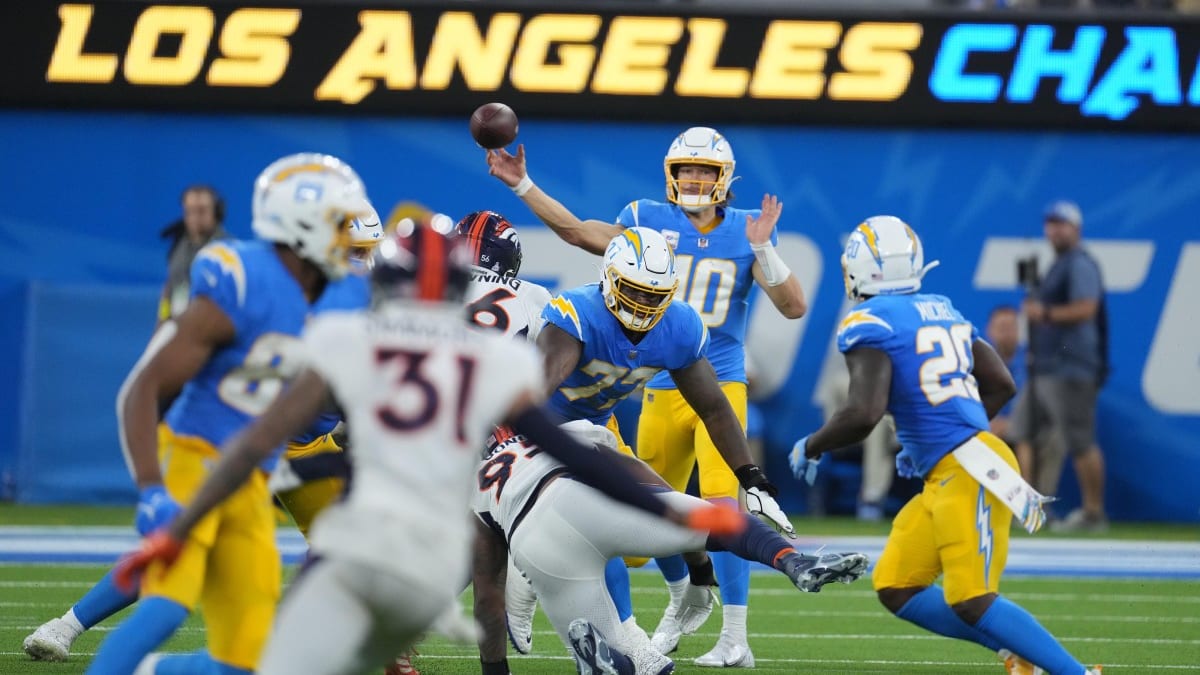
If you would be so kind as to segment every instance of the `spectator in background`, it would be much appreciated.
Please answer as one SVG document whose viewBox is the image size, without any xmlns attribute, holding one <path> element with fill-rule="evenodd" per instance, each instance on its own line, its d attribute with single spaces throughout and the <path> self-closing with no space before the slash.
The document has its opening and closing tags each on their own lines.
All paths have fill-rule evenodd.
<svg viewBox="0 0 1200 675">
<path fill-rule="evenodd" d="M 1098 263 L 1081 247 L 1083 217 L 1077 204 L 1062 200 L 1051 205 L 1044 217 L 1044 233 L 1057 255 L 1037 290 L 1024 299 L 1024 309 L 1031 325 L 1030 347 L 1032 395 L 1023 397 L 1025 409 L 1021 411 L 1022 428 L 1015 431 L 1019 442 L 1032 443 L 1036 418 L 1044 415 L 1055 441 L 1037 447 L 1041 453 L 1057 453 L 1057 457 L 1044 457 L 1048 475 L 1040 476 L 1036 489 L 1052 495 L 1056 490 L 1065 448 L 1072 458 L 1082 496 L 1082 506 L 1054 525 L 1058 531 L 1086 530 L 1103 532 L 1107 527 L 1104 500 L 1105 460 L 1095 441 L 1095 416 L 1097 395 L 1107 371 L 1107 331 L 1102 280 Z"/>
<path fill-rule="evenodd" d="M 1013 305 L 999 305 L 991 310 L 986 327 L 986 338 L 1003 360 L 1013 377 L 1019 392 L 1024 388 L 1024 383 L 1027 372 L 1024 346 L 1019 344 L 1019 310 Z M 1010 421 L 1015 405 L 1015 397 L 991 420 L 991 432 L 1011 445 L 1015 442 Z M 1018 460 L 1024 470 L 1025 464 L 1018 456 Z"/>
<path fill-rule="evenodd" d="M 171 241 L 168 253 L 168 273 L 160 301 L 158 318 L 159 322 L 179 315 L 187 305 L 190 289 L 190 266 L 197 252 L 215 238 L 224 238 L 228 236 L 222 226 L 225 214 L 225 204 L 223 199 L 213 187 L 201 183 L 187 187 L 181 197 L 182 217 L 169 225 L 160 233 L 160 238 Z"/>
</svg>

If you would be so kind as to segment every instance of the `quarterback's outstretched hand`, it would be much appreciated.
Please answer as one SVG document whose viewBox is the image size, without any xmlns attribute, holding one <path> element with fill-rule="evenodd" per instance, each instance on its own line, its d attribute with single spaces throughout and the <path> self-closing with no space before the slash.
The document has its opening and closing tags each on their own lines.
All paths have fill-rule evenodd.
<svg viewBox="0 0 1200 675">
<path fill-rule="evenodd" d="M 162 485 L 154 485 L 141 489 L 135 519 L 135 527 L 140 535 L 145 536 L 168 524 L 181 512 L 182 508 L 169 494 Z"/>
<path fill-rule="evenodd" d="M 138 585 L 146 569 L 155 561 L 163 561 L 168 567 L 174 562 L 182 550 L 183 542 L 170 535 L 166 530 L 158 530 L 143 539 L 140 548 L 122 557 L 115 568 L 114 577 L 115 585 L 124 592 L 130 592 Z"/>
<path fill-rule="evenodd" d="M 716 503 L 711 504 L 691 510 L 686 516 L 686 525 L 693 530 L 706 531 L 712 535 L 723 536 L 731 536 L 736 535 L 743 531 L 746 526 L 743 514 L 728 504 Z"/>
<path fill-rule="evenodd" d="M 762 201 L 760 214 L 757 218 L 747 215 L 746 232 L 747 238 L 752 245 L 758 245 L 769 244 L 771 235 L 774 230 L 781 215 L 784 204 L 774 195 L 765 194 Z"/>
<path fill-rule="evenodd" d="M 808 458 L 806 450 L 807 442 L 810 437 L 806 436 L 795 443 L 789 457 L 789 463 L 795 477 L 806 482 L 810 486 L 814 484 L 817 475 L 820 458 Z"/>
<path fill-rule="evenodd" d="M 489 168 L 489 174 L 498 178 L 511 188 L 516 186 L 527 175 L 524 145 L 519 143 L 515 157 L 505 149 L 486 150 L 486 157 Z"/>
</svg>

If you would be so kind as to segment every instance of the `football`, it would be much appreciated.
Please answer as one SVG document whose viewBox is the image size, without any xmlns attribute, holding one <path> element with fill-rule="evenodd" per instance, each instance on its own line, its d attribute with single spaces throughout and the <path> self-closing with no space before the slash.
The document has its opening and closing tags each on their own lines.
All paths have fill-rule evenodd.
<svg viewBox="0 0 1200 675">
<path fill-rule="evenodd" d="M 470 120 L 470 131 L 477 144 L 481 147 L 487 149 L 496 149 L 504 147 L 511 143 L 516 137 L 518 132 L 518 120 L 516 115 L 510 107 L 502 103 L 492 102 L 481 106 L 475 110 Z"/>
</svg>

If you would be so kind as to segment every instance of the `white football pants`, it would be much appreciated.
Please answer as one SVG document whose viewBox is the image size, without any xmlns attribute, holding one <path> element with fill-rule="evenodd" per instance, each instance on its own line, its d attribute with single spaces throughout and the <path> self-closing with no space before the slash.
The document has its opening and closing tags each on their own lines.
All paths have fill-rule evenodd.
<svg viewBox="0 0 1200 675">
<path fill-rule="evenodd" d="M 339 559 L 335 556 L 318 560 L 296 580 L 282 603 L 275 627 L 256 672 L 260 675 L 347 675 L 370 671 L 377 672 L 414 644 L 419 637 L 456 599 L 453 589 L 430 590 L 413 581 L 355 561 Z"/>
<path fill-rule="evenodd" d="M 546 614 L 566 646 L 569 623 L 581 617 L 592 623 L 614 647 L 627 653 L 629 649 L 614 606 L 605 585 L 604 569 L 608 559 L 621 556 L 659 557 L 705 549 L 707 533 L 677 526 L 653 515 L 613 500 L 594 489 L 572 479 L 559 478 L 545 488 L 510 540 L 513 561 L 531 582 Z M 658 496 L 681 514 L 708 503 L 678 492 L 664 492 Z"/>
</svg>

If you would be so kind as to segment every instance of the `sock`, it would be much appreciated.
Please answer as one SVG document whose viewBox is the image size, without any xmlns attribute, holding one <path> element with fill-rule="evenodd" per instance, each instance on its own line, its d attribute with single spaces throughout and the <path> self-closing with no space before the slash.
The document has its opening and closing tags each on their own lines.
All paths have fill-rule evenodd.
<svg viewBox="0 0 1200 675">
<path fill-rule="evenodd" d="M 687 586 L 690 580 L 686 578 L 676 581 L 668 582 L 669 598 L 669 607 L 677 609 L 680 605 Z"/>
<path fill-rule="evenodd" d="M 60 619 L 67 624 L 75 633 L 76 638 L 77 637 L 88 629 L 79 621 L 74 608 L 70 608 Z"/>
<path fill-rule="evenodd" d="M 910 598 L 896 614 L 898 617 L 932 632 L 948 637 L 973 642 L 994 651 L 998 651 L 1002 645 L 986 634 L 962 620 L 945 601 L 943 589 L 933 584 Z"/>
<path fill-rule="evenodd" d="M 163 655 L 155 667 L 154 675 L 194 675 L 198 673 L 204 673 L 208 675 L 252 675 L 253 671 L 235 667 L 213 660 L 207 651 L 202 650 L 188 654 L 177 654 Z"/>
<path fill-rule="evenodd" d="M 663 558 L 657 558 L 656 562 L 665 580 L 670 584 L 687 578 L 688 574 L 688 567 L 685 561 L 681 555 L 676 555 Z"/>
<path fill-rule="evenodd" d="M 177 602 L 159 597 L 151 597 L 143 600 L 133 614 L 105 639 L 87 670 L 87 675 L 126 675 L 133 672 L 144 657 L 153 651 L 176 631 L 186 619 L 189 613 L 188 609 Z"/>
<path fill-rule="evenodd" d="M 605 583 L 618 614 L 618 618 L 623 622 L 633 616 L 629 573 L 623 559 L 618 557 L 609 560 L 605 569 Z"/>
<path fill-rule="evenodd" d="M 113 570 L 110 571 L 92 587 L 72 608 L 73 615 L 81 626 L 81 632 L 92 627 L 117 612 L 133 604 L 137 598 L 137 591 L 126 593 L 119 590 L 113 580 Z"/>
<path fill-rule="evenodd" d="M 747 605 L 735 605 L 725 604 L 722 608 L 723 620 L 722 633 L 729 635 L 739 642 L 743 644 L 747 642 L 747 629 L 746 625 L 747 609 Z"/>
<path fill-rule="evenodd" d="M 975 628 L 992 637 L 995 642 L 1051 673 L 1060 674 L 1087 673 L 1086 667 L 1071 656 L 1045 628 L 1026 610 L 1002 597 L 997 598 L 976 624 Z"/>
<path fill-rule="evenodd" d="M 775 530 L 754 516 L 745 513 L 744 518 L 747 527 L 740 534 L 729 537 L 710 536 L 706 545 L 709 551 L 728 551 L 729 553 L 710 553 L 722 590 L 722 600 L 727 604 L 733 601 L 726 599 L 724 590 L 726 582 L 722 575 L 730 573 L 731 567 L 722 568 L 729 563 L 722 561 L 732 558 L 742 561 L 747 577 L 749 572 L 748 560 L 753 560 L 772 567 L 780 553 L 793 551 L 794 547 Z M 742 589 L 741 602 L 731 603 L 745 605 L 748 594 L 748 579 Z"/>
</svg>

